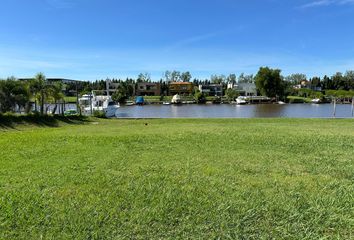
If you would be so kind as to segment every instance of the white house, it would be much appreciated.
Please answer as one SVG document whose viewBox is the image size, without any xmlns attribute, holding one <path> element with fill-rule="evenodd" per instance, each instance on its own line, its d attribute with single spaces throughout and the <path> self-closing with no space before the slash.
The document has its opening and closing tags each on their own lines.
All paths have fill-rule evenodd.
<svg viewBox="0 0 354 240">
<path fill-rule="evenodd" d="M 242 96 L 257 96 L 257 92 L 256 85 L 253 83 L 236 83 L 238 84 L 229 83 L 228 86 L 228 90 L 229 88 L 234 89 Z"/>
</svg>

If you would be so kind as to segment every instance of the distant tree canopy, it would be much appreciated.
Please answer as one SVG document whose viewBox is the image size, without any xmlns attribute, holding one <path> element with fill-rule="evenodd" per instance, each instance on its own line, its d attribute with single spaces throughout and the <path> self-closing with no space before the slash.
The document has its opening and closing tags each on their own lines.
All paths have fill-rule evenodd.
<svg viewBox="0 0 354 240">
<path fill-rule="evenodd" d="M 28 81 L 20 81 L 13 77 L 11 77 L 5 80 L 0 80 L 0 112 L 15 111 L 15 109 L 26 112 L 27 113 L 31 111 L 31 101 L 35 101 L 35 111 L 37 111 L 37 102 L 40 108 L 39 113 L 43 115 L 47 113 L 45 107 L 45 103 L 50 103 L 55 104 L 54 111 L 56 110 L 59 101 L 64 98 L 63 89 L 63 84 L 60 82 L 48 82 L 44 74 L 39 72 L 34 78 Z"/>
<path fill-rule="evenodd" d="M 2 81 L 0 81 L 0 112 L 3 112 L 14 111 L 15 107 L 18 106 L 21 108 L 29 107 L 28 106 L 30 100 L 31 92 L 30 94 L 29 84 L 25 82 L 18 81 L 13 77 L 11 77 L 6 80 Z"/>
<path fill-rule="evenodd" d="M 230 83 L 231 83 L 235 84 L 237 80 L 236 74 L 230 74 L 227 78 L 227 82 Z"/>
<path fill-rule="evenodd" d="M 139 82 L 160 82 L 161 85 L 165 92 L 170 82 L 192 82 L 195 86 L 202 84 L 206 85 L 209 84 L 224 84 L 224 88 L 227 83 L 255 83 L 256 80 L 253 74 L 248 75 L 241 73 L 237 78 L 235 74 L 229 74 L 228 76 L 215 74 L 206 79 L 194 78 L 192 80 L 192 74 L 188 71 L 182 72 L 174 70 L 170 71 L 165 71 L 161 79 L 154 80 L 149 73 L 140 73 L 136 79 L 128 78 L 124 80 L 120 79 L 108 79 L 111 81 L 120 83 L 124 82 L 132 84 Z M 317 77 L 308 78 L 304 73 L 298 73 L 292 74 L 283 78 L 284 90 L 284 94 L 286 94 L 286 88 L 290 88 L 295 85 L 299 85 L 303 79 L 310 82 L 309 86 L 314 87 L 322 88 L 322 90 L 347 90 L 354 89 L 354 71 L 347 71 L 345 74 L 337 73 L 331 76 Z M 80 83 L 80 89 L 84 92 L 88 92 L 92 90 L 105 90 L 106 86 L 106 79 L 89 82 L 84 82 Z M 75 90 L 75 84 L 68 84 L 67 89 Z"/>
<path fill-rule="evenodd" d="M 186 72 L 182 72 L 181 74 L 181 78 L 182 82 L 190 82 L 190 81 L 192 77 L 191 73 L 188 71 Z"/>
<path fill-rule="evenodd" d="M 255 79 L 254 81 L 254 76 L 252 75 L 246 75 L 243 73 L 241 73 L 238 79 L 238 82 L 241 83 L 254 83 Z"/>
<path fill-rule="evenodd" d="M 234 89 L 230 88 L 226 90 L 225 95 L 228 101 L 233 101 L 237 98 L 235 97 L 238 97 L 238 92 Z"/>
<path fill-rule="evenodd" d="M 205 103 L 206 101 L 205 95 L 204 94 L 200 92 L 201 91 L 197 89 L 194 94 L 194 96 L 193 96 L 195 101 L 197 102 L 195 103 Z"/>
<path fill-rule="evenodd" d="M 297 85 L 295 84 L 300 84 L 302 80 L 307 80 L 307 76 L 304 74 L 298 73 L 294 73 L 296 74 L 292 74 L 286 77 L 285 80 L 291 83 L 292 84 Z"/>
<path fill-rule="evenodd" d="M 110 81 L 114 83 L 119 83 L 118 88 L 112 97 L 116 102 L 123 102 L 133 95 L 137 82 L 160 82 L 161 95 L 167 95 L 169 92 L 169 82 L 191 82 L 195 87 L 199 85 L 217 84 L 221 84 L 225 93 L 225 97 L 231 101 L 237 97 L 238 92 L 233 90 L 226 89 L 226 84 L 231 83 L 255 83 L 258 92 L 269 97 L 297 96 L 306 97 L 316 97 L 316 98 L 332 96 L 342 98 L 351 98 L 354 93 L 354 71 L 338 72 L 330 76 L 316 77 L 308 78 L 304 73 L 298 73 L 292 74 L 286 77 L 281 77 L 281 70 L 267 67 L 261 67 L 255 76 L 242 73 L 238 77 L 233 73 L 227 76 L 218 74 L 212 75 L 208 78 L 192 78 L 192 74 L 188 71 L 182 72 L 174 70 L 164 72 L 162 78 L 157 80 L 152 79 L 150 73 L 145 72 L 140 74 L 135 78 L 128 78 L 124 79 L 114 78 L 110 78 L 93 81 L 68 82 L 64 84 L 60 82 L 48 81 L 43 73 L 39 73 L 33 78 L 29 80 L 18 80 L 14 77 L 10 77 L 6 79 L 0 79 L 0 113 L 11 111 L 29 112 L 33 109 L 40 114 L 45 114 L 49 111 L 47 103 L 54 104 L 53 114 L 59 105 L 64 102 L 64 96 L 76 96 L 76 93 L 85 94 L 95 90 L 101 90 L 102 94 L 106 89 L 106 80 Z M 195 97 L 197 102 L 204 102 L 205 96 L 197 91 L 190 94 Z M 299 84 L 304 80 L 306 84 Z"/>
<path fill-rule="evenodd" d="M 226 78 L 225 75 L 212 75 L 210 79 L 211 81 L 211 83 L 216 84 L 222 84 L 226 82 Z"/>
<path fill-rule="evenodd" d="M 164 77 L 165 82 L 190 82 L 190 81 L 192 78 L 192 76 L 190 72 L 189 71 L 183 72 L 178 71 L 174 70 L 172 71 L 165 71 L 163 75 Z"/>
<path fill-rule="evenodd" d="M 150 73 L 141 73 L 138 75 L 137 82 L 151 82 L 151 77 Z"/>
<path fill-rule="evenodd" d="M 132 85 L 125 82 L 121 82 L 123 83 L 120 83 L 117 89 L 113 95 L 112 96 L 112 100 L 113 100 L 120 103 L 125 103 L 127 99 L 131 96 L 132 96 L 133 92 L 133 87 Z"/>
<path fill-rule="evenodd" d="M 263 96 L 274 97 L 279 96 L 283 96 L 284 92 L 284 86 L 282 78 L 280 74 L 282 70 L 276 69 L 271 69 L 268 67 L 261 67 L 255 77 L 255 81 L 257 89 Z"/>
</svg>

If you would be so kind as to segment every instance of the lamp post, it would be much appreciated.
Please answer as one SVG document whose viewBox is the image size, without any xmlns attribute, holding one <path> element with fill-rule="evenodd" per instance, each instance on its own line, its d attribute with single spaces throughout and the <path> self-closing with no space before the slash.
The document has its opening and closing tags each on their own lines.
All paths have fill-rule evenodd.
<svg viewBox="0 0 354 240">
<path fill-rule="evenodd" d="M 336 99 L 334 96 L 333 107 L 333 118 L 337 117 L 336 116 Z"/>
</svg>

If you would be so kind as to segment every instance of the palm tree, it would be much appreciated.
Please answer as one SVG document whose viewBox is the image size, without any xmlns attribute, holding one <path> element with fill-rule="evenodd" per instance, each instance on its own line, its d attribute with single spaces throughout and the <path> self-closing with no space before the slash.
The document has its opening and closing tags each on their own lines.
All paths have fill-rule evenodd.
<svg viewBox="0 0 354 240">
<path fill-rule="evenodd" d="M 32 95 L 35 97 L 35 101 L 37 101 L 38 99 L 40 106 L 40 114 L 43 115 L 44 113 L 44 106 L 46 95 L 48 95 L 48 89 L 45 75 L 42 73 L 38 73 L 35 77 L 31 82 L 30 87 Z M 36 105 L 36 111 L 37 109 L 37 103 Z"/>
<path fill-rule="evenodd" d="M 56 82 L 50 86 L 50 91 L 49 89 L 50 96 L 54 101 L 55 106 L 53 110 L 52 109 L 52 114 L 55 114 L 56 111 L 58 106 L 58 102 L 64 98 L 64 94 L 62 93 L 63 85 L 61 82 Z"/>
</svg>

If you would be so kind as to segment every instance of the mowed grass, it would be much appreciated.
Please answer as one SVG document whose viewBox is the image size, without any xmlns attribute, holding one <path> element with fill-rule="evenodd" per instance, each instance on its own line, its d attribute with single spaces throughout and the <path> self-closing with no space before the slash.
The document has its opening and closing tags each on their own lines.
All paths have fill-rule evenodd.
<svg viewBox="0 0 354 240">
<path fill-rule="evenodd" d="M 250 119 L 106 120 L 93 119 L 93 122 L 80 125 L 64 125 L 60 127 L 22 127 L 0 130 L 0 239 L 273 239 L 354 239 L 354 121 L 350 119 Z"/>
</svg>

